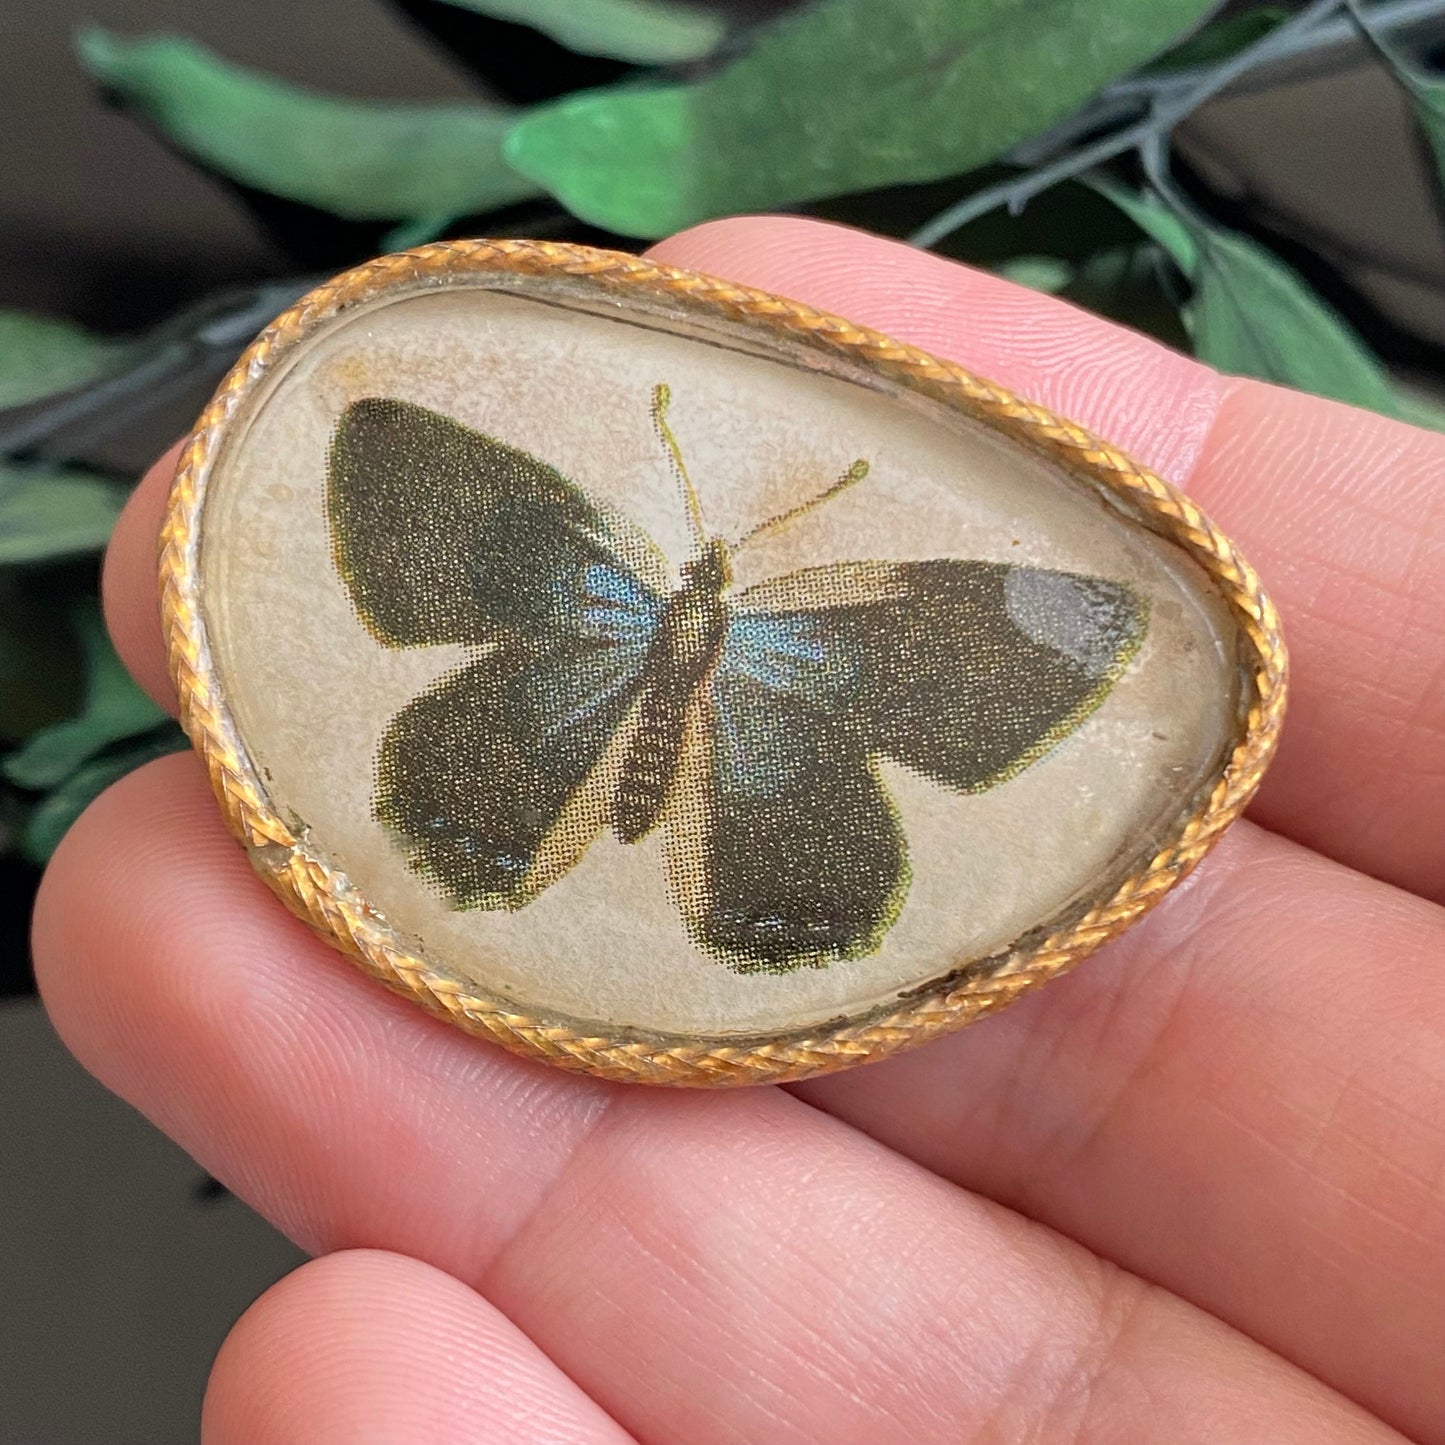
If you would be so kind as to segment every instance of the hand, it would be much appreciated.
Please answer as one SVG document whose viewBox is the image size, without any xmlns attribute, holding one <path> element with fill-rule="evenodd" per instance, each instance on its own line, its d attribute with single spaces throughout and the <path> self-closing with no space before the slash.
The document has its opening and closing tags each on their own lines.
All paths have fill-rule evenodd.
<svg viewBox="0 0 1445 1445">
<path fill-rule="evenodd" d="M 1212 371 L 1063 304 L 898 245 L 796 219 L 716 222 L 662 244 L 660 258 L 796 297 L 954 358 L 1090 426 L 1189 490 L 1254 560 L 1279 603 L 1296 663 L 1291 715 L 1279 761 L 1251 816 L 1157 913 L 1074 974 L 960 1035 L 894 1061 L 796 1087 L 707 1096 L 606 1085 L 527 1064 L 450 1029 L 370 983 L 281 909 L 225 833 L 196 759 L 167 757 L 114 786 L 76 825 L 49 870 L 34 925 L 39 980 L 58 1029 L 79 1058 L 317 1258 L 269 1291 L 237 1324 L 214 1366 L 203 1417 L 207 1445 L 630 1440 L 712 1445 L 993 1441 L 1314 1445 L 1445 1438 L 1445 528 L 1445 437 Z M 174 455 L 148 475 L 118 529 L 106 572 L 109 617 L 122 655 L 156 697 L 168 697 L 154 598 L 154 538 Z"/>
</svg>

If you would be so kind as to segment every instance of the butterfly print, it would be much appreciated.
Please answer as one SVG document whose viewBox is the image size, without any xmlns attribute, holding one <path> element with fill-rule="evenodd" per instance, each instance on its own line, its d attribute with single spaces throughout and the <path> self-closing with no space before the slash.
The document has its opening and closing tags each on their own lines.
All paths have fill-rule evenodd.
<svg viewBox="0 0 1445 1445">
<path fill-rule="evenodd" d="M 667 416 L 668 389 L 656 388 L 652 416 L 690 511 L 694 551 L 676 572 L 646 532 L 535 456 L 399 398 L 358 399 L 340 417 L 329 448 L 327 502 L 334 560 L 360 621 L 388 649 L 463 643 L 470 657 L 407 704 L 387 725 L 376 760 L 374 810 L 414 869 L 458 909 L 519 910 L 574 867 L 604 830 L 631 844 L 662 830 L 667 886 L 687 933 L 701 952 L 741 973 L 780 973 L 876 952 L 903 906 L 911 878 L 907 838 L 881 769 L 885 759 L 959 794 L 1000 786 L 1059 745 L 1105 699 L 1140 646 L 1148 622 L 1145 598 L 1125 583 L 1029 566 L 960 559 L 852 562 L 804 568 L 734 591 L 731 560 L 742 549 L 862 481 L 869 468 L 857 461 L 820 495 L 732 542 L 710 535 Z"/>
</svg>

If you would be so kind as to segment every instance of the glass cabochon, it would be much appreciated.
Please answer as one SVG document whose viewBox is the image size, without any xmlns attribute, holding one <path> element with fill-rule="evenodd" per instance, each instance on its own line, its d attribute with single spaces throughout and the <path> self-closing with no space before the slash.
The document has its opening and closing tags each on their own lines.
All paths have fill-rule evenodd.
<svg viewBox="0 0 1445 1445">
<path fill-rule="evenodd" d="M 1137 524 L 1095 484 L 966 415 L 844 361 L 654 305 L 621 310 L 568 287 L 487 279 L 385 297 L 323 323 L 256 387 L 230 425 L 206 487 L 199 556 L 201 605 L 214 668 L 237 732 L 278 813 L 437 970 L 527 1011 L 662 1035 L 767 1035 L 873 1011 L 1110 895 L 1202 801 L 1240 732 L 1240 648 L 1227 607 L 1187 553 Z"/>
</svg>

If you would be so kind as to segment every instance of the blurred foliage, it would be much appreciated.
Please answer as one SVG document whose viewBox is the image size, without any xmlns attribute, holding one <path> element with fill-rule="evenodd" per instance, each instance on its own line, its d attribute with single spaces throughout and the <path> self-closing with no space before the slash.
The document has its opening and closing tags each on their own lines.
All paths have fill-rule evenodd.
<svg viewBox="0 0 1445 1445">
<path fill-rule="evenodd" d="M 1066 116 L 1108 82 L 1150 59 L 1214 7 L 1214 0 L 1054 0 L 1045 17 L 1028 4 L 914 0 L 905 5 L 878 5 L 875 0 L 830 0 L 786 14 L 730 63 L 683 83 L 605 88 L 570 97 L 520 117 L 506 140 L 505 157 L 583 219 L 628 235 L 658 237 L 720 213 L 775 208 L 882 185 L 958 175 L 990 161 Z"/>
<path fill-rule="evenodd" d="M 1345 321 L 1278 258 L 1249 238 L 1214 224 L 1158 176 L 1153 192 L 1137 193 L 1101 177 L 1093 183 L 1165 250 L 1193 288 L 1179 311 L 1197 356 L 1224 371 L 1282 383 L 1392 415 L 1400 414 L 1396 391 L 1386 371 Z"/>
<path fill-rule="evenodd" d="M 489 212 L 542 193 L 539 188 L 502 162 L 502 142 L 516 119 L 512 108 L 490 104 L 383 104 L 352 101 L 296 88 L 227 63 L 193 42 L 171 36 L 129 41 L 90 29 L 78 38 L 81 56 L 94 78 L 198 161 L 244 185 L 348 219 L 405 222 L 414 230 L 438 229 L 458 217 Z"/>
<path fill-rule="evenodd" d="M 486 15 L 529 25 L 561 44 L 584 54 L 601 55 L 645 65 L 667 65 L 703 59 L 720 46 L 727 32 L 726 17 L 719 7 L 669 5 L 665 0 L 445 0 L 450 4 Z"/>
<path fill-rule="evenodd" d="M 92 29 L 77 38 L 79 59 L 108 98 L 237 192 L 296 259 L 341 266 L 374 250 L 446 234 L 546 234 L 625 246 L 707 217 L 766 207 L 800 210 L 912 239 L 1132 324 L 1221 367 L 1436 425 L 1440 410 L 1401 392 L 1347 320 L 1262 240 L 1216 218 L 1196 178 L 1171 175 L 1171 134 L 1195 109 L 1229 86 L 1262 83 L 1300 56 L 1367 40 L 1393 69 L 1445 167 L 1445 80 L 1401 48 L 1401 24 L 1434 14 L 1426 0 L 1323 0 L 1293 5 L 1174 0 L 392 0 L 486 86 L 473 102 L 402 104 L 328 95 L 245 70 L 180 36 L 122 38 Z M 184 744 L 178 729 L 129 679 L 108 645 L 95 600 L 99 555 L 130 482 L 87 464 L 87 446 L 128 422 L 198 364 L 229 356 L 316 277 L 290 276 L 251 291 L 221 295 L 134 338 L 93 337 L 65 320 L 0 311 L 0 867 L 43 860 L 87 801 L 130 768 Z"/>
<path fill-rule="evenodd" d="M 0 462 L 0 566 L 42 562 L 69 554 L 94 552 L 104 546 L 126 497 L 124 487 L 95 474 L 73 467 L 7 465 Z"/>
<path fill-rule="evenodd" d="M 1157 74 L 1180 71 L 1225 61 L 1252 45 L 1289 18 L 1290 10 L 1279 4 L 1260 4 L 1222 17 L 1200 28 L 1160 58 L 1148 69 Z"/>
<path fill-rule="evenodd" d="M 72 617 L 83 663 L 83 688 L 77 712 L 38 729 L 0 762 L 0 770 L 13 784 L 34 791 L 55 790 L 112 745 L 146 735 L 159 728 L 166 720 L 164 712 L 135 684 L 110 646 L 99 609 L 88 599 L 77 606 Z"/>
<path fill-rule="evenodd" d="M 65 320 L 0 309 L 0 413 L 80 386 L 111 369 L 126 356 L 127 343 L 94 336 Z"/>
</svg>

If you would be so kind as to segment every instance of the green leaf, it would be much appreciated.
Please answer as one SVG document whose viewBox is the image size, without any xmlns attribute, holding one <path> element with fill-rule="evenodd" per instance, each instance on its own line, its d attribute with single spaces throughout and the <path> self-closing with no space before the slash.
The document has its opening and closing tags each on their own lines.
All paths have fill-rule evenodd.
<svg viewBox="0 0 1445 1445">
<path fill-rule="evenodd" d="M 1391 414 L 1396 410 L 1392 385 L 1384 368 L 1349 324 L 1282 261 L 1254 241 L 1232 232 L 1220 231 L 1200 237 L 1201 269 L 1187 318 L 1201 357 L 1222 370 L 1250 375 Z"/>
<path fill-rule="evenodd" d="M 1194 228 L 1179 212 L 1169 207 L 1153 193 L 1135 192 L 1105 176 L 1097 175 L 1090 180 L 1093 189 L 1107 198 L 1168 253 L 1188 278 L 1195 280 L 1200 268 L 1200 252 Z"/>
<path fill-rule="evenodd" d="M 118 741 L 152 730 L 166 718 L 164 712 L 134 683 L 113 650 L 97 607 L 92 602 L 77 613 L 76 624 L 84 658 L 85 692 L 80 714 L 45 727 L 31 736 L 25 745 L 5 758 L 0 770 L 15 785 L 36 791 L 54 787 L 94 756 Z"/>
<path fill-rule="evenodd" d="M 123 776 L 155 758 L 185 749 L 189 744 L 177 724 L 168 721 L 165 725 L 123 749 L 90 762 L 71 775 L 32 809 L 21 832 L 20 852 L 37 866 L 46 863 L 65 833 L 94 798 Z"/>
<path fill-rule="evenodd" d="M 501 143 L 515 112 L 507 108 L 477 104 L 372 103 L 319 94 L 231 65 L 190 40 L 165 36 L 130 41 L 93 28 L 82 33 L 77 45 L 91 75 L 165 134 L 181 150 L 234 181 L 356 221 L 410 220 L 484 213 L 538 195 L 537 186 L 512 171 L 502 160 Z"/>
<path fill-rule="evenodd" d="M 641 64 L 666 65 L 699 60 L 715 50 L 726 34 L 726 23 L 720 14 L 663 0 L 444 0 L 447 4 L 532 27 L 572 50 Z"/>
<path fill-rule="evenodd" d="M 999 276 L 1035 290 L 1050 294 L 1058 294 L 1066 288 L 1075 275 L 1075 266 L 1062 258 L 1046 255 L 1021 255 L 1001 263 L 994 268 Z"/>
<path fill-rule="evenodd" d="M 1189 349 L 1192 342 L 1179 313 L 1176 294 L 1167 287 L 1164 274 L 1169 262 L 1154 241 L 1140 237 L 1129 244 L 1104 248 L 1079 265 L 1063 294 L 1071 302 L 1154 337 L 1177 349 Z"/>
<path fill-rule="evenodd" d="M 1400 418 L 1414 425 L 1431 430 L 1445 432 L 1445 402 L 1437 395 L 1423 393 L 1408 385 L 1397 387 L 1396 400 Z"/>
<path fill-rule="evenodd" d="M 99 550 L 105 545 L 127 495 L 125 488 L 103 477 L 75 468 L 29 467 L 0 463 L 0 564 L 38 562 L 72 554 Z"/>
<path fill-rule="evenodd" d="M 0 411 L 73 389 L 113 369 L 131 348 L 129 343 L 92 335 L 69 321 L 0 308 Z"/>
<path fill-rule="evenodd" d="M 400 223 L 387 232 L 382 241 L 382 249 L 388 252 L 410 249 L 438 238 L 458 217 L 450 215 L 440 215 L 414 218 Z"/>
<path fill-rule="evenodd" d="M 1393 415 L 1400 412 L 1394 388 L 1386 370 L 1348 323 L 1278 257 L 1248 237 L 1223 228 L 1192 208 L 1171 207 L 1155 195 L 1135 193 L 1101 177 L 1094 184 L 1167 251 L 1193 285 L 1193 294 L 1183 314 L 1199 358 L 1221 370 L 1274 382 Z"/>
<path fill-rule="evenodd" d="M 726 67 L 692 83 L 661 86 L 626 85 L 584 92 L 527 113 L 514 127 L 504 148 L 507 159 L 583 219 L 632 236 L 657 236 L 717 214 L 781 206 L 893 183 L 926 181 L 978 167 L 1065 116 L 1103 85 L 1149 59 L 1213 6 L 1212 0 L 820 0 L 759 29 L 749 50 Z"/>
<path fill-rule="evenodd" d="M 1154 75 L 1211 65 L 1228 58 L 1261 39 L 1289 17 L 1291 12 L 1282 5 L 1265 4 L 1211 21 L 1163 55 L 1148 68 L 1148 73 Z"/>
</svg>

